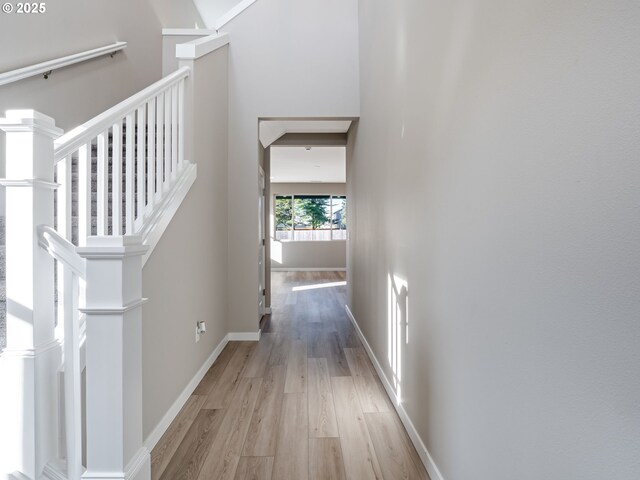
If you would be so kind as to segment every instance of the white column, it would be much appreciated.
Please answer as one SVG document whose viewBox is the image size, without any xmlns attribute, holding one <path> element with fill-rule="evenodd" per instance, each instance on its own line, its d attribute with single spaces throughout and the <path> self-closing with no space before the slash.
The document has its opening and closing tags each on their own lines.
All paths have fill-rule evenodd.
<svg viewBox="0 0 640 480">
<path fill-rule="evenodd" d="M 0 472 L 20 472 L 30 479 L 39 478 L 46 463 L 57 454 L 57 394 L 56 373 L 61 361 L 61 348 L 54 335 L 54 282 L 52 257 L 39 247 L 36 232 L 37 225 L 53 225 L 54 162 L 53 157 L 53 140 L 63 133 L 51 118 L 32 110 L 13 110 L 0 120 L 0 127 L 6 134 L 6 177 L 0 183 L 6 187 L 6 242 L 7 346 L 0 356 Z"/>
<path fill-rule="evenodd" d="M 142 256 L 147 250 L 140 237 L 130 236 L 88 237 L 87 246 L 78 249 L 79 255 L 86 259 L 86 305 L 80 310 L 86 314 L 86 395 L 87 469 L 82 479 L 109 479 L 150 480 L 150 453 L 143 445 L 142 418 L 142 288 Z"/>
</svg>

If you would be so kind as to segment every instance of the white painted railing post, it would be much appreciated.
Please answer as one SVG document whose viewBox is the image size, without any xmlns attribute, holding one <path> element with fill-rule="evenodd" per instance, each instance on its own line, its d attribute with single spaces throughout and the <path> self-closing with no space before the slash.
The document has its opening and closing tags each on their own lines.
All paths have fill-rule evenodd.
<svg viewBox="0 0 640 480">
<path fill-rule="evenodd" d="M 0 183 L 6 187 L 6 242 L 7 346 L 0 356 L 0 472 L 20 472 L 30 479 L 40 478 L 45 464 L 57 455 L 57 396 L 56 373 L 61 361 L 61 347 L 54 334 L 54 266 L 52 257 L 38 246 L 37 225 L 53 225 L 54 213 L 54 148 L 53 141 L 63 133 L 51 118 L 32 110 L 13 110 L 0 120 L 0 127 L 6 134 L 6 177 Z"/>
<path fill-rule="evenodd" d="M 89 237 L 86 246 L 78 249 L 78 254 L 86 260 L 86 298 L 84 307 L 80 309 L 86 316 L 86 413 L 87 469 L 82 479 L 137 480 L 150 480 L 150 453 L 143 445 L 142 413 L 142 256 L 147 250 L 139 236 L 116 236 L 111 237 Z"/>
</svg>

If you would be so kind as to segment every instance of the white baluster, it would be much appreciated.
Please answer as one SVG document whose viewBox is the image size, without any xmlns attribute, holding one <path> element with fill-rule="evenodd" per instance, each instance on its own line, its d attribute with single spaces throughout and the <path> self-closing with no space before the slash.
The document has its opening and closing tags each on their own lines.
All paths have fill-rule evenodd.
<svg viewBox="0 0 640 480">
<path fill-rule="evenodd" d="M 126 170 L 125 175 L 126 179 L 125 192 L 125 222 L 126 234 L 130 235 L 133 234 L 134 210 L 134 175 L 134 143 L 135 139 L 134 122 L 134 116 L 132 112 L 126 116 Z"/>
<path fill-rule="evenodd" d="M 166 190 L 170 189 L 171 171 L 171 101 L 171 90 L 166 90 L 164 96 L 165 102 L 164 111 L 165 115 L 164 122 L 164 188 Z"/>
<path fill-rule="evenodd" d="M 81 390 L 80 351 L 80 332 L 78 303 L 79 293 L 79 280 L 69 267 L 64 267 L 64 273 L 65 291 L 68 295 L 64 310 L 64 386 L 66 449 L 67 465 L 67 475 L 69 479 L 79 479 L 83 469 L 82 464 L 82 413 Z"/>
<path fill-rule="evenodd" d="M 156 128 L 155 105 L 155 98 L 148 102 L 148 127 L 147 131 L 148 139 L 148 154 L 147 163 L 148 167 L 147 178 L 147 211 L 148 213 L 152 212 L 155 203 L 156 187 L 156 162 L 155 157 L 156 141 Z"/>
<path fill-rule="evenodd" d="M 122 235 L 122 144 L 122 123 L 119 121 L 113 125 L 112 130 L 112 180 L 112 235 Z"/>
<path fill-rule="evenodd" d="M 176 178 L 177 174 L 178 154 L 178 91 L 177 86 L 174 85 L 171 89 L 171 112 L 172 116 L 171 121 L 171 178 L 173 182 Z"/>
<path fill-rule="evenodd" d="M 145 106 L 138 108 L 137 113 L 138 128 L 137 137 L 137 202 L 136 221 L 137 219 L 136 229 L 137 231 L 141 227 L 145 209 L 145 169 L 146 159 L 145 142 L 146 138 L 145 131 L 146 126 L 145 119 Z"/>
<path fill-rule="evenodd" d="M 184 160 L 184 133 L 185 115 L 184 102 L 185 104 L 184 89 L 185 82 L 183 78 L 178 85 L 178 107 L 179 111 L 178 124 L 178 171 L 181 171 L 183 166 Z"/>
<path fill-rule="evenodd" d="M 106 235 L 108 230 L 108 167 L 107 140 L 108 132 L 102 132 L 97 138 L 97 200 L 97 235 Z"/>
<path fill-rule="evenodd" d="M 57 230 L 59 234 L 69 241 L 72 242 L 72 159 L 69 155 L 59 162 L 56 167 L 58 188 L 57 191 Z M 62 264 L 58 262 L 57 267 L 58 311 L 58 327 L 64 326 L 64 311 L 69 293 L 65 288 L 64 275 L 64 268 Z"/>
<path fill-rule="evenodd" d="M 86 245 L 86 238 L 91 235 L 91 144 L 89 143 L 82 146 L 78 151 L 78 245 Z"/>
<path fill-rule="evenodd" d="M 156 97 L 157 103 L 157 122 L 156 151 L 156 174 L 157 196 L 158 202 L 163 197 L 164 178 L 165 173 L 164 166 L 164 104 L 165 104 L 163 92 Z"/>
</svg>

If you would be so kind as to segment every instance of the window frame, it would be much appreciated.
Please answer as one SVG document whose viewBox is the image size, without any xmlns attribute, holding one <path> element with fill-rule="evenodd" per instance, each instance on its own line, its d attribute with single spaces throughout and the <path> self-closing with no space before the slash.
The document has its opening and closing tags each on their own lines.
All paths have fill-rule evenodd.
<svg viewBox="0 0 640 480">
<path fill-rule="evenodd" d="M 293 194 L 281 194 L 273 193 L 273 232 L 273 239 L 282 242 L 344 242 L 347 238 L 334 238 L 334 231 L 343 229 L 338 229 L 334 228 L 333 219 L 333 206 L 334 198 L 344 200 L 345 204 L 344 209 L 346 205 L 347 198 L 346 194 L 307 194 L 303 193 Z M 326 240 L 308 240 L 296 238 L 296 231 L 309 231 L 306 229 L 295 229 L 295 199 L 301 197 L 305 198 L 316 197 L 326 197 L 329 201 L 329 215 L 331 227 L 330 230 L 330 238 Z M 277 199 L 283 199 L 287 198 L 291 200 L 291 225 L 290 229 L 281 230 L 277 230 L 276 205 Z M 277 231 L 291 232 L 291 239 L 276 239 Z M 346 222 L 344 231 L 349 230 Z"/>
</svg>

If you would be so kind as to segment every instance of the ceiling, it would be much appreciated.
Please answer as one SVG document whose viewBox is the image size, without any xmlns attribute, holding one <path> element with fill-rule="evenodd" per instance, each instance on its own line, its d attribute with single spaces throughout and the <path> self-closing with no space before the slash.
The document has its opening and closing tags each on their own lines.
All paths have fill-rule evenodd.
<svg viewBox="0 0 640 480">
<path fill-rule="evenodd" d="M 266 148 L 281 137 L 287 133 L 344 133 L 348 131 L 352 121 L 350 120 L 261 120 L 259 123 L 259 137 L 263 147 Z"/>
<path fill-rule="evenodd" d="M 271 182 L 276 183 L 346 183 L 346 147 L 312 147 L 308 151 L 306 147 L 272 146 L 270 159 L 271 171 Z"/>
</svg>

